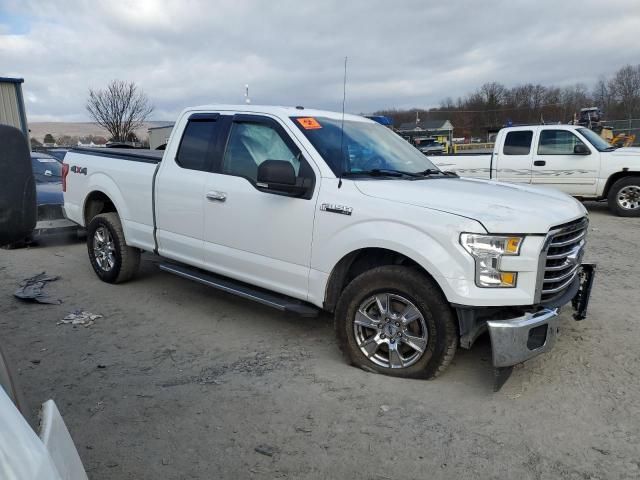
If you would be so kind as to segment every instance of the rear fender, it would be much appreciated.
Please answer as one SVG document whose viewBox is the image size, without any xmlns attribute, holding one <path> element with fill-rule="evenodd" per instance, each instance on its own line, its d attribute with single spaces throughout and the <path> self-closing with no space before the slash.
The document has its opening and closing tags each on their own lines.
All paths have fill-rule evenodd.
<svg viewBox="0 0 640 480">
<path fill-rule="evenodd" d="M 120 189 L 114 181 L 108 176 L 103 173 L 96 173 L 91 176 L 88 181 L 87 191 L 88 193 L 84 200 L 82 208 L 83 216 L 83 227 L 85 222 L 84 215 L 87 200 L 92 192 L 100 192 L 107 196 L 113 203 L 120 218 L 124 229 L 125 220 L 129 218 L 129 210 L 126 205 L 124 198 Z"/>
</svg>

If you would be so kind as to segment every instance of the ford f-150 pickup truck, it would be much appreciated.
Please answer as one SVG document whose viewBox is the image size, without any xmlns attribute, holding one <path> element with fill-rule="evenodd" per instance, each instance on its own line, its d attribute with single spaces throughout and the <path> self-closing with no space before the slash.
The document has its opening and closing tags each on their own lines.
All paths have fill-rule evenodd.
<svg viewBox="0 0 640 480">
<path fill-rule="evenodd" d="M 588 225 L 587 211 L 579 202 L 562 192 L 467 178 L 440 171 L 429 159 L 390 130 L 363 117 L 299 108 L 222 105 L 188 108 L 180 115 L 164 152 L 75 149 L 66 155 L 63 175 L 66 216 L 87 229 L 88 256 L 96 275 L 105 282 L 120 283 L 134 276 L 143 250 L 165 258 L 161 269 L 285 311 L 314 316 L 320 309 L 334 313 L 337 339 L 348 361 L 369 371 L 404 377 L 430 378 L 444 371 L 459 345 L 467 349 L 482 332 L 489 330 L 497 378 L 507 377 L 511 367 L 551 348 L 557 336 L 560 306 L 573 302 L 578 320 L 584 317 L 594 269 L 582 263 Z"/>
<path fill-rule="evenodd" d="M 441 169 L 455 172 L 459 175 L 555 188 L 582 200 L 606 200 L 611 211 L 620 216 L 635 217 L 640 216 L 640 148 L 633 147 L 621 148 L 612 146 L 590 129 L 581 126 L 567 125 L 537 125 L 505 128 L 499 131 L 492 154 L 467 154 L 434 156 L 431 160 Z"/>
</svg>

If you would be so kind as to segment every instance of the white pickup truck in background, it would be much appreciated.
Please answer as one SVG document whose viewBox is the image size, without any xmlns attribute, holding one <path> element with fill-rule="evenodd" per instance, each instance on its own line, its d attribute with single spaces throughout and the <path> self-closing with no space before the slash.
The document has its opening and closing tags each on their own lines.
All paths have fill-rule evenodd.
<svg viewBox="0 0 640 480">
<path fill-rule="evenodd" d="M 498 131 L 493 154 L 471 154 L 441 155 L 429 157 L 439 168 L 464 176 L 555 188 L 582 200 L 607 200 L 610 211 L 621 216 L 640 216 L 640 148 L 615 148 L 587 127 L 569 125 L 512 126 Z"/>
<path fill-rule="evenodd" d="M 561 192 L 459 177 L 439 171 L 429 159 L 390 130 L 362 117 L 300 108 L 218 105 L 186 109 L 179 117 L 165 151 L 78 149 L 66 154 L 63 177 L 66 216 L 86 228 L 89 262 L 100 279 L 113 283 L 125 282 L 137 272 L 141 251 L 153 252 L 166 259 L 160 269 L 283 310 L 312 316 L 322 309 L 334 313 L 337 339 L 348 361 L 369 371 L 404 377 L 430 378 L 442 372 L 451 361 L 458 346 L 469 348 L 480 333 L 489 330 L 499 385 L 514 365 L 552 348 L 557 335 L 559 307 L 572 302 L 578 319 L 584 318 L 593 276 L 593 266 L 582 264 L 588 224 L 586 209 L 577 201 Z"/>
</svg>

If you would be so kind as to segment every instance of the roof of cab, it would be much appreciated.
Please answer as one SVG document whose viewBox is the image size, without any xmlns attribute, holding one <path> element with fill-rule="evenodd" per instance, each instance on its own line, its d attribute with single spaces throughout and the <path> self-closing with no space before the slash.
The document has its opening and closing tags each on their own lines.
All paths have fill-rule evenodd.
<svg viewBox="0 0 640 480">
<path fill-rule="evenodd" d="M 261 114 L 270 114 L 281 118 L 298 117 L 313 117 L 337 119 L 342 119 L 342 113 L 338 112 L 303 108 L 282 106 L 276 106 L 245 104 L 233 105 L 223 104 L 218 105 L 207 105 L 188 107 L 184 112 L 209 111 L 214 112 L 228 111 Z M 345 113 L 344 119 L 350 121 L 358 121 L 372 123 L 376 123 L 371 120 L 364 117 Z"/>
</svg>

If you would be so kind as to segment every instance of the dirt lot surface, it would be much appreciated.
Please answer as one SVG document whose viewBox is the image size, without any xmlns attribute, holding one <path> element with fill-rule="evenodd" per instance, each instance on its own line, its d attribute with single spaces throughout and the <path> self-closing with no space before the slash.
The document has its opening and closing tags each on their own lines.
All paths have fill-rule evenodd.
<svg viewBox="0 0 640 480">
<path fill-rule="evenodd" d="M 611 217 L 603 205 L 590 205 L 591 229 L 586 260 L 599 263 L 588 320 L 574 323 L 568 310 L 563 313 L 562 335 L 553 351 L 518 368 L 500 393 L 493 393 L 489 342 L 485 337 L 469 351 L 460 350 L 447 373 L 433 381 L 407 381 L 371 374 L 346 365 L 335 344 L 331 318 L 304 319 L 280 313 L 159 271 L 154 257 L 145 255 L 141 274 L 131 283 L 115 286 L 101 283 L 91 270 L 83 243 L 58 244 L 0 253 L 0 340 L 13 364 L 24 392 L 34 404 L 53 397 L 64 416 L 91 479 L 333 478 L 400 479 L 430 478 L 573 479 L 640 479 L 640 309 L 638 247 L 640 220 Z M 20 280 L 43 271 L 63 277 L 46 289 L 63 300 L 62 306 L 23 303 L 11 296 Z M 57 324 L 67 313 L 80 308 L 104 315 L 89 327 Z"/>
</svg>

